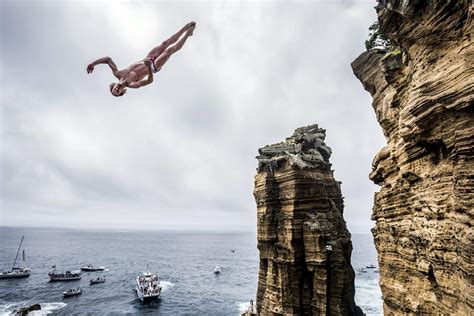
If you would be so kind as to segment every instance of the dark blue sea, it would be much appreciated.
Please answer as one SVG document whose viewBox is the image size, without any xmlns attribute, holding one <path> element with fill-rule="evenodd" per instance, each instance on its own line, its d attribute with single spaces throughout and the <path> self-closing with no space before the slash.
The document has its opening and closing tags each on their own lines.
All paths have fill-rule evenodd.
<svg viewBox="0 0 474 316">
<path fill-rule="evenodd" d="M 26 256 L 24 265 L 32 270 L 30 277 L 23 279 L 0 280 L 0 315 L 7 315 L 16 308 L 37 303 L 42 305 L 42 312 L 33 315 L 51 314 L 56 315 L 88 314 L 97 315 L 137 314 L 168 315 L 238 315 L 245 310 L 250 299 L 255 299 L 258 274 L 258 253 L 255 233 L 234 233 L 165 231 L 95 230 L 44 228 L 12 228 L 0 227 L 0 270 L 10 270 L 21 236 L 25 235 L 23 246 Z M 370 270 L 366 273 L 356 273 L 356 301 L 368 315 L 382 315 L 382 305 L 377 273 Z M 161 299 L 156 303 L 146 306 L 138 300 L 133 289 L 136 276 L 147 269 L 159 275 L 163 289 Z M 377 262 L 371 235 L 354 234 L 352 238 L 354 249 L 352 258 L 354 269 Z M 77 270 L 88 263 L 109 268 L 103 272 L 84 272 L 80 281 L 50 283 L 48 277 L 52 265 L 56 265 L 56 271 Z M 77 287 L 83 288 L 83 295 L 63 299 L 62 291 Z M 106 276 L 106 283 L 90 286 L 89 280 L 98 276 Z M 220 265 L 222 271 L 218 276 L 213 273 L 215 265 Z"/>
</svg>

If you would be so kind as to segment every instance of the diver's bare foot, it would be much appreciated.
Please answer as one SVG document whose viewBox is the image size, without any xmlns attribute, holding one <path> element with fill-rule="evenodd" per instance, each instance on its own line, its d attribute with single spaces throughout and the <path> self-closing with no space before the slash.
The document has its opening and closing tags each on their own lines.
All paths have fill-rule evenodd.
<svg viewBox="0 0 474 316">
<path fill-rule="evenodd" d="M 195 22 L 194 25 L 189 28 L 187 32 L 188 36 L 192 36 L 195 29 Z"/>
</svg>

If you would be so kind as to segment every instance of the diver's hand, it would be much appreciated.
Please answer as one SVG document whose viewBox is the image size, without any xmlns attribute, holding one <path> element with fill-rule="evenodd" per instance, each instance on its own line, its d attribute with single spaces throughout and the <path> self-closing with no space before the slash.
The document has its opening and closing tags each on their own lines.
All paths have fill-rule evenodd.
<svg viewBox="0 0 474 316">
<path fill-rule="evenodd" d="M 93 72 L 94 68 L 94 66 L 92 63 L 88 65 L 87 68 L 87 73 L 89 73 L 89 74 Z"/>
<path fill-rule="evenodd" d="M 144 59 L 144 63 L 147 68 L 151 68 L 152 64 L 152 61 L 150 59 L 146 59 L 145 61 Z"/>
</svg>

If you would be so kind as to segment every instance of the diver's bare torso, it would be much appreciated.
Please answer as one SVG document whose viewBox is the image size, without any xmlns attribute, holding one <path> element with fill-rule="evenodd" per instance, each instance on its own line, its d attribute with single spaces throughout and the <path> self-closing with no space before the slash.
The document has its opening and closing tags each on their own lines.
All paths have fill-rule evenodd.
<svg viewBox="0 0 474 316">
<path fill-rule="evenodd" d="M 147 58 L 143 60 L 135 63 L 124 69 L 116 71 L 114 75 L 120 82 L 127 87 L 134 82 L 138 82 L 142 80 L 149 75 L 148 67 L 145 65 L 145 61 Z"/>
</svg>

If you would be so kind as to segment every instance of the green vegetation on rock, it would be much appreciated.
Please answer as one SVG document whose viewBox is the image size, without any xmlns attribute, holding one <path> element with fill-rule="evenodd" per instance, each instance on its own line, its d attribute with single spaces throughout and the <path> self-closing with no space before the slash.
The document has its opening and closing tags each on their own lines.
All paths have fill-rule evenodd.
<svg viewBox="0 0 474 316">
<path fill-rule="evenodd" d="M 365 45 L 367 50 L 376 49 L 383 49 L 388 50 L 391 46 L 392 45 L 390 40 L 387 35 L 386 35 L 382 33 L 381 32 L 379 28 L 379 23 L 380 22 L 376 21 L 369 27 L 369 38 L 365 41 Z"/>
<path fill-rule="evenodd" d="M 382 60 L 385 60 L 389 58 L 396 57 L 397 55 L 401 55 L 402 54 L 402 50 L 401 52 L 400 48 L 397 48 L 393 50 L 389 52 L 388 52 L 383 56 Z"/>
</svg>

